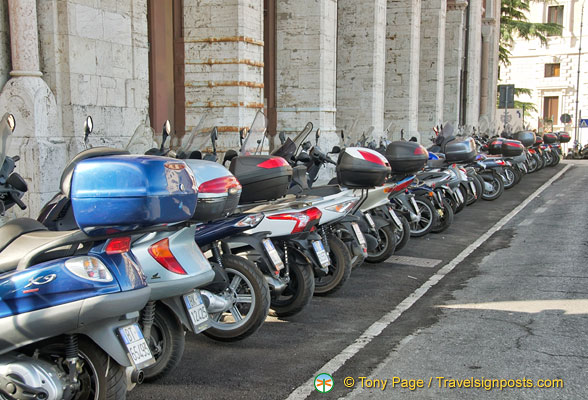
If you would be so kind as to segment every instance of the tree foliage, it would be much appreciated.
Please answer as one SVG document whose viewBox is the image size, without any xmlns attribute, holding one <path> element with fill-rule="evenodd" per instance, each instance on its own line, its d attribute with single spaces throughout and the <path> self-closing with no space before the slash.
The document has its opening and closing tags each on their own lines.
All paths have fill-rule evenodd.
<svg viewBox="0 0 588 400">
<path fill-rule="evenodd" d="M 528 40 L 535 39 L 539 39 L 542 45 L 547 45 L 547 36 L 554 35 L 561 35 L 562 29 L 561 25 L 554 23 L 537 23 L 528 21 L 527 14 L 530 10 L 530 3 L 534 0 L 501 0 L 501 7 L 500 30 L 499 57 L 499 62 L 506 66 L 510 64 L 509 59 L 511 53 L 510 51 L 514 43 L 514 39 L 518 37 Z"/>
</svg>

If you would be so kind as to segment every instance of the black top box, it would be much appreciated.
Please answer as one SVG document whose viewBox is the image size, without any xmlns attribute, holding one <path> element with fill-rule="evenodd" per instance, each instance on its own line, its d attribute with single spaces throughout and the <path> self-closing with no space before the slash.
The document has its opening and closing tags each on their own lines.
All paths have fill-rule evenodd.
<svg viewBox="0 0 588 400">
<path fill-rule="evenodd" d="M 392 169 L 393 173 L 407 173 L 416 172 L 422 169 L 427 162 L 429 155 L 428 151 L 421 145 L 415 142 L 395 141 L 390 143 L 386 149 L 386 157 Z"/>
<path fill-rule="evenodd" d="M 475 142 L 472 138 L 468 138 L 470 139 L 459 141 L 455 140 L 450 142 L 445 146 L 445 150 L 446 160 L 449 162 L 470 162 L 474 161 L 477 153 L 476 148 Z"/>
<path fill-rule="evenodd" d="M 531 147 L 535 142 L 535 136 L 534 132 L 530 131 L 520 131 L 513 134 L 513 139 L 516 140 L 520 141 L 525 147 Z"/>
<path fill-rule="evenodd" d="M 554 133 L 544 133 L 543 137 L 544 143 L 548 144 L 552 144 L 557 142 L 558 138 L 556 134 Z"/>
<path fill-rule="evenodd" d="M 287 193 L 292 176 L 292 168 L 285 159 L 281 157 L 265 155 L 255 155 L 251 156 L 242 156 L 233 158 L 230 165 L 229 170 L 238 180 L 242 186 L 242 192 L 239 204 L 244 204 L 257 201 L 272 200 L 282 197 Z"/>
<path fill-rule="evenodd" d="M 340 153 L 337 163 L 336 171 L 339 184 L 345 187 L 352 188 L 369 188 L 382 185 L 391 171 L 390 166 L 385 157 L 376 151 L 370 149 L 357 147 L 348 147 Z"/>
</svg>

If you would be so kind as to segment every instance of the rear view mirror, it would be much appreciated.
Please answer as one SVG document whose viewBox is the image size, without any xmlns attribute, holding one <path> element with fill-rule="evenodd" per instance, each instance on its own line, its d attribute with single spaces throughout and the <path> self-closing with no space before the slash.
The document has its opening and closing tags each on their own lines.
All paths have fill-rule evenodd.
<svg viewBox="0 0 588 400">
<path fill-rule="evenodd" d="M 320 128 L 317 128 L 315 136 L 315 142 L 318 146 L 318 140 L 320 137 L 321 133 Z"/>
<path fill-rule="evenodd" d="M 93 130 L 93 121 L 91 116 L 88 116 L 85 121 L 84 124 L 84 143 L 86 146 L 87 148 L 88 143 L 88 139 L 89 135 Z"/>
<path fill-rule="evenodd" d="M 15 118 L 13 114 L 8 114 L 7 118 L 7 122 L 12 132 L 14 132 L 16 124 Z"/>
<path fill-rule="evenodd" d="M 171 125 L 169 120 L 166 120 L 163 126 L 162 132 L 169 136 L 171 132 Z"/>
<path fill-rule="evenodd" d="M 235 150 L 231 149 L 225 153 L 223 160 L 223 164 L 224 166 L 226 162 L 229 162 L 234 158 L 238 156 L 238 154 Z"/>
<path fill-rule="evenodd" d="M 247 132 L 248 132 L 247 128 L 242 128 L 240 131 L 240 139 L 243 140 L 247 137 Z"/>
<path fill-rule="evenodd" d="M 279 139 L 281 144 L 284 144 L 285 140 L 286 142 L 286 137 L 284 132 L 282 130 L 279 134 Z"/>
<path fill-rule="evenodd" d="M 340 153 L 341 150 L 339 146 L 333 146 L 332 151 L 331 149 L 331 153 L 336 154 Z"/>
<path fill-rule="evenodd" d="M 166 120 L 162 128 L 162 140 L 160 148 L 160 152 L 163 154 L 165 146 L 165 143 L 171 132 L 171 125 L 169 120 Z"/>
</svg>

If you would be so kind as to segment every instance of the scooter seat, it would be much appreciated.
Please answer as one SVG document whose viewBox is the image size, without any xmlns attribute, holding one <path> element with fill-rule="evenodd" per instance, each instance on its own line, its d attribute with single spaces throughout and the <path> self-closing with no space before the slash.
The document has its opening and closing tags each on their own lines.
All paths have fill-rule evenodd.
<svg viewBox="0 0 588 400">
<path fill-rule="evenodd" d="M 0 248 L 0 273 L 4 273 L 16 269 L 20 261 L 37 248 L 66 236 L 71 235 L 72 231 L 49 231 L 40 223 L 35 220 L 24 218 L 19 218 L 8 223 L 0 228 L 0 235 L 1 239 Z M 48 252 L 43 252 L 39 257 L 35 257 L 35 262 L 41 262 L 66 256 L 71 254 L 71 250 L 68 246 L 67 248 L 61 248 Z"/>
<path fill-rule="evenodd" d="M 302 191 L 302 194 L 306 195 L 319 196 L 323 197 L 339 193 L 341 192 L 341 188 L 337 185 L 323 185 L 325 186 L 320 186 L 307 189 Z"/>
<path fill-rule="evenodd" d="M 8 222 L 0 228 L 0 252 L 1 252 L 18 237 L 26 233 L 38 231 L 46 231 L 47 229 L 44 225 L 36 220 L 29 218 L 18 218 Z"/>
<path fill-rule="evenodd" d="M 126 155 L 130 154 L 129 151 L 106 147 L 96 147 L 81 152 L 74 157 L 66 166 L 62 174 L 60 181 L 60 186 L 62 193 L 68 197 L 70 196 L 71 182 L 74 170 L 78 163 L 86 159 L 98 157 L 117 155 Z"/>
</svg>

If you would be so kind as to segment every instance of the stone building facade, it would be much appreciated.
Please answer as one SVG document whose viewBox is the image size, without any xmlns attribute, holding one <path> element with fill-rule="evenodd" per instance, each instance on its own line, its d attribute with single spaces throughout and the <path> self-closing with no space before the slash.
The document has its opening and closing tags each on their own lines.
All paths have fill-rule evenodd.
<svg viewBox="0 0 588 400">
<path fill-rule="evenodd" d="M 579 63 L 581 10 L 582 0 L 560 0 L 546 3 L 532 3 L 528 19 L 533 22 L 547 22 L 550 17 L 563 25 L 562 35 L 547 37 L 548 42 L 545 47 L 537 40 L 516 40 L 511 50 L 510 65 L 500 70 L 500 83 L 513 84 L 518 87 L 531 89 L 531 96 L 521 96 L 520 100 L 534 103 L 538 112 L 532 112 L 530 117 L 526 117 L 525 122 L 533 129 L 552 129 L 556 131 L 566 130 L 575 134 L 576 130 L 575 116 L 577 109 L 583 120 L 588 118 L 588 53 L 586 49 L 588 45 L 588 6 L 584 10 L 584 25 L 582 35 L 582 52 Z M 579 141 L 582 145 L 588 143 L 588 128 L 578 129 Z M 571 123 L 565 124 L 559 119 L 563 113 L 572 115 Z M 553 119 L 553 126 L 548 122 L 542 122 L 546 119 Z M 576 108 L 576 96 L 578 92 L 578 108 Z"/>
<path fill-rule="evenodd" d="M 494 116 L 500 3 L 496 0 L 359 0 L 4 0 L 0 2 L 0 107 L 16 115 L 17 125 L 9 154 L 21 154 L 18 169 L 30 185 L 27 214 L 33 216 L 58 188 L 59 175 L 67 160 L 82 149 L 83 120 L 90 114 L 94 120 L 93 145 L 121 146 L 146 117 L 157 131 L 166 118 L 180 136 L 194 125 L 206 110 L 220 133 L 220 150 L 237 145 L 239 129 L 249 125 L 258 109 L 265 108 L 270 133 L 299 131 L 308 120 L 323 132 L 320 145 L 329 146 L 338 142 L 338 130 L 348 129 L 356 119 L 359 132 L 372 126 L 377 140 L 389 124 L 392 139 L 398 139 L 401 128 L 409 136 L 421 136 L 425 143 L 433 126 L 448 121 L 471 128 Z"/>
</svg>

